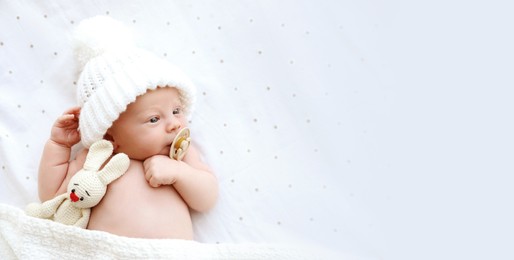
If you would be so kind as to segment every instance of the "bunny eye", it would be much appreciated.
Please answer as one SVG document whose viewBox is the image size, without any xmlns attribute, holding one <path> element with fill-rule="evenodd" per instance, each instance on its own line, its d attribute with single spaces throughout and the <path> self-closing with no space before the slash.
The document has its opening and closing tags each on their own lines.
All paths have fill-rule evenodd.
<svg viewBox="0 0 514 260">
<path fill-rule="evenodd" d="M 82 197 L 79 199 L 82 201 L 85 199 Z"/>
</svg>

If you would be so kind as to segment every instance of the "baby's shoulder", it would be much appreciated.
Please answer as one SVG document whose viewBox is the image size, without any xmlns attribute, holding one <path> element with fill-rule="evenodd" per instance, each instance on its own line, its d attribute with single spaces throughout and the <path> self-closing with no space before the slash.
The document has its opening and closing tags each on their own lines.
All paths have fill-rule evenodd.
<svg viewBox="0 0 514 260">
<path fill-rule="evenodd" d="M 205 170 L 210 172 L 212 171 L 208 165 L 203 160 L 201 152 L 197 146 L 192 142 L 183 160 L 186 163 L 195 168 Z"/>
</svg>

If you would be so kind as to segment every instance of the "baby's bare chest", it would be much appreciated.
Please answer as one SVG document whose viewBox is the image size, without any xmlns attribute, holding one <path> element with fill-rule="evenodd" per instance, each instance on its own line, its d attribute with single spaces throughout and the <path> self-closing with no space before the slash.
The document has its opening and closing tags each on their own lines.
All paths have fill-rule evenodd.
<svg viewBox="0 0 514 260">
<path fill-rule="evenodd" d="M 188 207 L 176 190 L 171 186 L 163 186 L 156 188 L 151 187 L 145 179 L 142 164 L 138 162 L 134 163 L 131 162 L 131 165 L 126 173 L 108 186 L 106 194 L 102 200 L 92 211 L 89 228 L 94 229 L 103 230 L 122 235 L 128 235 L 123 233 L 125 229 L 131 229 L 132 232 L 137 234 L 128 236 L 145 237 L 153 237 L 154 234 L 162 234 L 157 237 L 175 237 L 176 233 L 190 232 L 188 231 L 177 231 L 181 227 L 191 227 L 191 221 Z M 155 233 L 147 234 L 149 230 L 155 230 Z M 161 232 L 165 232 L 164 236 Z"/>
<path fill-rule="evenodd" d="M 144 170 L 141 162 L 135 161 L 131 161 L 131 165 L 125 174 L 108 186 L 106 195 L 104 197 L 101 203 L 109 204 L 109 206 L 117 207 L 118 204 L 122 204 L 131 209 L 142 209 L 155 207 L 165 210 L 169 207 L 174 208 L 178 207 L 181 208 L 187 206 L 175 189 L 171 186 L 163 186 L 156 188 L 150 186 L 144 176 Z"/>
</svg>

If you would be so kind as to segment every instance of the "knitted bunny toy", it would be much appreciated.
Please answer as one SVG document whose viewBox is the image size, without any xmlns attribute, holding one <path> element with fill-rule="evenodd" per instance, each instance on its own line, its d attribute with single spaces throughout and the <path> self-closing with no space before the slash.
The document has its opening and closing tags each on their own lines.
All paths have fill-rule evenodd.
<svg viewBox="0 0 514 260">
<path fill-rule="evenodd" d="M 25 212 L 30 216 L 52 220 L 63 224 L 86 228 L 90 217 L 91 208 L 98 204 L 106 193 L 107 185 L 118 178 L 125 173 L 129 166 L 130 161 L 126 154 L 121 153 L 114 156 L 105 166 L 102 170 L 99 170 L 104 163 L 113 154 L 113 147 L 111 143 L 105 140 L 101 140 L 92 144 L 86 158 L 83 168 L 71 178 L 67 188 L 67 192 L 42 203 L 32 203 L 27 206 Z"/>
</svg>

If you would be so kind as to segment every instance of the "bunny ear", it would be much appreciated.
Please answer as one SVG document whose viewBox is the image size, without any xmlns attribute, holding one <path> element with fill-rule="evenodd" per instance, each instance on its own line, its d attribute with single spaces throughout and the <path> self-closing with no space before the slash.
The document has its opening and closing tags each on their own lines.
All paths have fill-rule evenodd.
<svg viewBox="0 0 514 260">
<path fill-rule="evenodd" d="M 112 144 L 108 141 L 104 140 L 100 140 L 92 144 L 86 157 L 86 160 L 83 167 L 85 170 L 98 171 L 105 161 L 111 156 L 113 152 L 113 148 Z"/>
<path fill-rule="evenodd" d="M 118 178 L 126 172 L 130 164 L 130 161 L 127 155 L 123 153 L 118 153 L 120 154 L 115 155 L 99 173 L 98 171 L 98 175 L 101 181 L 104 185 L 107 185 Z"/>
</svg>

